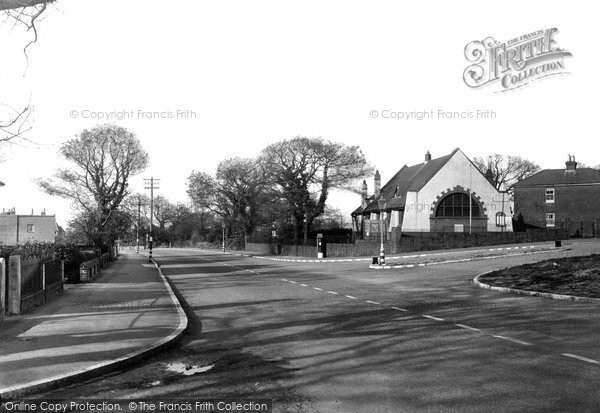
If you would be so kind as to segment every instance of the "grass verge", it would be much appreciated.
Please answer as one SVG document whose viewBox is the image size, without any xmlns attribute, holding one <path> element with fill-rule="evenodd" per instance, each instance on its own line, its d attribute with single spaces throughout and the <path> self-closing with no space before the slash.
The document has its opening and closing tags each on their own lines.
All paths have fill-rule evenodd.
<svg viewBox="0 0 600 413">
<path fill-rule="evenodd" d="M 600 254 L 594 254 L 589 256 L 573 257 L 547 260 L 532 264 L 526 264 L 497 271 L 480 277 L 479 281 L 488 285 L 531 291 L 535 291 L 594 298 L 600 298 Z"/>
</svg>

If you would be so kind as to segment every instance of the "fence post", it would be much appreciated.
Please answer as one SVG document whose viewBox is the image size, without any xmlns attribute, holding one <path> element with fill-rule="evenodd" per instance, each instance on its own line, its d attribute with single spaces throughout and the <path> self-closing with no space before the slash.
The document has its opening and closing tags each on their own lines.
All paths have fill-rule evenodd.
<svg viewBox="0 0 600 413">
<path fill-rule="evenodd" d="M 6 285 L 5 280 L 5 273 L 6 275 L 5 266 L 5 260 L 4 258 L 0 258 L 0 319 L 2 319 L 4 315 L 5 311 L 5 294 L 6 296 L 5 289 Z"/>
<path fill-rule="evenodd" d="M 61 260 L 61 279 L 63 282 L 65 278 L 64 261 L 65 260 Z"/>
<path fill-rule="evenodd" d="M 46 289 L 46 264 L 44 263 L 42 263 L 42 290 L 45 291 Z"/>
<path fill-rule="evenodd" d="M 9 270 L 7 311 L 9 315 L 18 315 L 21 311 L 21 256 L 9 256 Z"/>
</svg>

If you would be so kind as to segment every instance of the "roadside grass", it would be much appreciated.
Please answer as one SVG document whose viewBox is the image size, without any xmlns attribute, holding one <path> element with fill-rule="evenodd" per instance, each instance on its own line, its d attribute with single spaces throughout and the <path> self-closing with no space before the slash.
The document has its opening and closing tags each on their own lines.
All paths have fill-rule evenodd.
<svg viewBox="0 0 600 413">
<path fill-rule="evenodd" d="M 587 256 L 546 260 L 532 264 L 528 264 L 504 269 L 485 275 L 479 278 L 481 282 L 495 286 L 531 291 L 535 291 L 595 298 L 600 298 L 600 253 Z"/>
</svg>

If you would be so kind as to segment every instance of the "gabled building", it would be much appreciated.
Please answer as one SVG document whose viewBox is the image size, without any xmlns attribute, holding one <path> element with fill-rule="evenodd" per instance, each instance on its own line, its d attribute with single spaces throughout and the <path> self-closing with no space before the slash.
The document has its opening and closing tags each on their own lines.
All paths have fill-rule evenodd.
<svg viewBox="0 0 600 413">
<path fill-rule="evenodd" d="M 0 244 L 5 245 L 14 245 L 23 244 L 29 242 L 55 242 L 58 229 L 55 215 L 46 215 L 45 210 L 39 215 L 34 215 L 32 210 L 32 215 L 17 215 L 13 209 L 7 212 L 3 211 L 0 215 Z"/>
<path fill-rule="evenodd" d="M 392 233 L 475 232 L 493 232 L 512 231 L 509 201 L 507 194 L 496 190 L 490 181 L 458 147 L 450 154 L 434 159 L 429 152 L 425 155 L 425 162 L 410 166 L 404 166 L 381 188 L 379 171 L 375 174 L 373 195 L 368 196 L 366 181 L 362 184 L 362 205 L 352 213 L 354 228 L 359 238 L 380 237 L 379 229 L 381 222 L 385 222 L 385 231 L 389 237 Z M 382 197 L 386 201 L 384 211 L 380 211 L 378 200 Z M 379 220 L 383 213 L 383 221 Z"/>
<path fill-rule="evenodd" d="M 571 235 L 596 236 L 600 217 L 600 171 L 592 168 L 579 168 L 574 156 L 570 155 L 564 169 L 551 169 L 543 170 L 515 184 L 514 188 L 515 214 L 516 222 L 527 228 L 567 229 Z"/>
</svg>

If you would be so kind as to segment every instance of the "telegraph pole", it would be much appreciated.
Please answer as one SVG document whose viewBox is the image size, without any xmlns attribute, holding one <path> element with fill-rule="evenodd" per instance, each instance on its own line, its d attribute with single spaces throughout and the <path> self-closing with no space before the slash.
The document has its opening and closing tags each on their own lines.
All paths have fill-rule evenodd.
<svg viewBox="0 0 600 413">
<path fill-rule="evenodd" d="M 141 198 L 142 197 L 138 196 L 138 214 L 137 219 L 136 238 L 136 253 L 140 254 L 139 253 L 139 233 L 141 217 Z"/>
<path fill-rule="evenodd" d="M 153 197 L 154 189 L 159 189 L 158 184 L 159 186 L 160 180 L 152 177 L 149 179 L 145 179 L 145 189 L 150 189 L 150 225 L 149 248 L 149 262 L 152 262 L 153 246 L 153 221 L 154 205 L 154 201 Z"/>
</svg>

